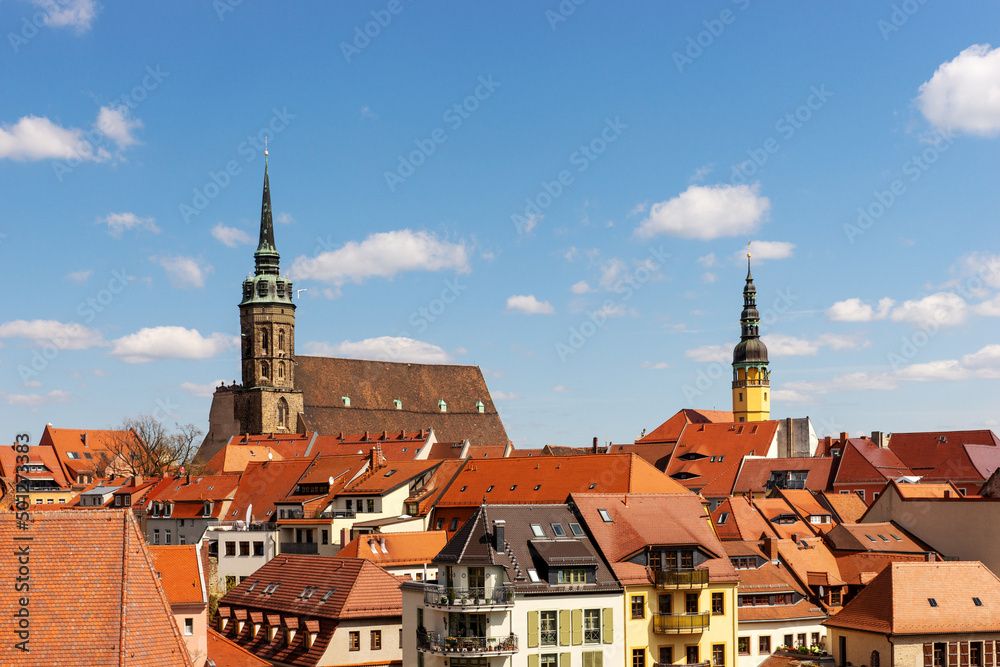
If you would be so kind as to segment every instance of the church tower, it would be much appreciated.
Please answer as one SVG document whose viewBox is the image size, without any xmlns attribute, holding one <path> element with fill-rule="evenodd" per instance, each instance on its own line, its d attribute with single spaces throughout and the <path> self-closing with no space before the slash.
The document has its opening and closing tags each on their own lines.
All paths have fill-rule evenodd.
<svg viewBox="0 0 1000 667">
<path fill-rule="evenodd" d="M 303 410 L 302 393 L 294 389 L 295 359 L 294 348 L 295 306 L 292 302 L 293 284 L 279 274 L 279 255 L 275 245 L 266 150 L 265 171 L 258 247 L 254 254 L 255 272 L 243 282 L 242 300 L 239 305 L 242 355 L 242 387 L 235 400 L 235 417 L 240 423 L 241 434 L 296 432 L 298 416 Z"/>
<path fill-rule="evenodd" d="M 768 359 L 766 346 L 759 338 L 759 313 L 756 306 L 756 291 L 750 269 L 750 254 L 748 245 L 748 271 L 743 292 L 744 305 L 741 317 L 741 339 L 734 349 L 733 360 L 732 404 L 735 422 L 769 420 L 769 380 Z"/>
</svg>

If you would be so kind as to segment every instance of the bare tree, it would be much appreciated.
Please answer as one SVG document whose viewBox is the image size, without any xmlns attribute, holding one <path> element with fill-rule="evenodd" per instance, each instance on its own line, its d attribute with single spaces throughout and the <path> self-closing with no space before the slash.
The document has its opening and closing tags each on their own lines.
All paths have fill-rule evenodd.
<svg viewBox="0 0 1000 667">
<path fill-rule="evenodd" d="M 127 417 L 111 431 L 103 443 L 106 449 L 101 453 L 98 474 L 128 476 L 134 475 L 155 476 L 166 470 L 172 470 L 189 462 L 196 452 L 195 442 L 201 433 L 193 424 L 177 425 L 177 432 L 169 433 L 161 421 L 150 415 L 141 415 L 134 417 Z"/>
</svg>

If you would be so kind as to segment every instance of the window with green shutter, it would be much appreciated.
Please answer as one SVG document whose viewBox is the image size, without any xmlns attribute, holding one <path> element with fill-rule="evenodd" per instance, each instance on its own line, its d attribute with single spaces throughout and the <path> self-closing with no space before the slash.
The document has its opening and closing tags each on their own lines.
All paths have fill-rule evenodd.
<svg viewBox="0 0 1000 667">
<path fill-rule="evenodd" d="M 602 628 L 603 640 L 605 644 L 609 644 L 613 643 L 613 608 L 603 608 L 603 621 Z"/>
<path fill-rule="evenodd" d="M 537 647 L 539 643 L 539 611 L 529 611 L 528 614 L 527 624 L 528 632 L 528 647 L 533 648 Z M 534 656 L 536 663 L 535 667 L 537 667 L 537 656 Z M 531 657 L 529 656 L 529 662 Z"/>
<path fill-rule="evenodd" d="M 571 610 L 559 610 L 559 645 L 564 646 L 570 645 L 571 641 Z"/>
<path fill-rule="evenodd" d="M 559 667 L 571 667 L 571 653 L 567 652 L 564 652 L 559 654 Z"/>
<path fill-rule="evenodd" d="M 582 644 L 583 636 L 583 610 L 579 609 L 574 609 L 572 612 L 572 642 L 573 646 Z"/>
</svg>

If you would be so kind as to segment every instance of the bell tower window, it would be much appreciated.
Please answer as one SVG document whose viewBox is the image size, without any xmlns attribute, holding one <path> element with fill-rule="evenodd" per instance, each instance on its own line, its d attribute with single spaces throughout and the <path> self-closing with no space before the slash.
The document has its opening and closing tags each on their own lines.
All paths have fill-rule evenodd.
<svg viewBox="0 0 1000 667">
<path fill-rule="evenodd" d="M 261 361 L 261 377 L 266 379 L 270 376 L 268 363 L 265 361 Z"/>
<path fill-rule="evenodd" d="M 279 330 L 278 337 L 278 351 L 285 351 L 285 333 L 283 329 Z"/>
<path fill-rule="evenodd" d="M 269 335 L 267 329 L 262 329 L 261 334 L 261 344 L 262 352 L 265 356 L 269 354 Z"/>
</svg>

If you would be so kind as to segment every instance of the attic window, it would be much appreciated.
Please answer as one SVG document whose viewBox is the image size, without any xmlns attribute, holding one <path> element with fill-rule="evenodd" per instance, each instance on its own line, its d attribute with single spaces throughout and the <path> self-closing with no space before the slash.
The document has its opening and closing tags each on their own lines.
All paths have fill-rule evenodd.
<svg viewBox="0 0 1000 667">
<path fill-rule="evenodd" d="M 898 541 L 902 541 L 902 538 L 901 538 L 895 534 L 890 533 L 891 537 Z"/>
<path fill-rule="evenodd" d="M 563 527 L 559 522 L 550 524 L 554 534 L 557 537 L 565 537 L 566 535 L 565 531 Z"/>
<path fill-rule="evenodd" d="M 325 602 L 330 598 L 333 593 L 335 589 L 330 589 L 323 597 L 320 602 Z"/>
<path fill-rule="evenodd" d="M 462 486 L 460 490 L 460 492 L 462 492 L 466 491 L 467 487 L 468 486 Z"/>
<path fill-rule="evenodd" d="M 303 598 L 308 599 L 312 597 L 312 595 L 319 589 L 316 587 L 311 587 L 311 588 L 308 593 Z"/>
<path fill-rule="evenodd" d="M 610 515 L 606 509 L 600 508 L 598 511 L 601 518 L 605 523 L 612 523 L 613 520 Z"/>
<path fill-rule="evenodd" d="M 540 485 L 535 485 L 534 490 L 537 491 L 539 490 L 541 485 L 539 484 Z"/>
<path fill-rule="evenodd" d="M 981 599 L 977 597 L 972 597 L 973 601 L 976 607 L 977 606 L 978 607 L 983 606 Z"/>
<path fill-rule="evenodd" d="M 447 412 L 447 405 L 446 403 L 443 399 L 439 399 L 438 404 L 438 406 L 440 410 L 440 412 Z"/>
<path fill-rule="evenodd" d="M 596 483 L 592 483 L 589 487 L 590 491 L 591 490 L 595 488 L 597 484 Z"/>
<path fill-rule="evenodd" d="M 71 451 L 67 451 L 67 457 L 70 459 L 80 459 L 80 457 L 79 453 Z"/>
<path fill-rule="evenodd" d="M 252 592 L 255 588 L 257 586 L 258 582 L 254 581 L 249 587 L 246 592 L 247 593 L 248 593 Z"/>
<path fill-rule="evenodd" d="M 347 396 L 343 396 L 342 399 L 341 399 L 345 407 L 350 407 L 351 403 L 351 399 Z"/>
<path fill-rule="evenodd" d="M 929 606 L 937 608 L 938 604 L 935 598 L 928 598 Z"/>
<path fill-rule="evenodd" d="M 391 469 L 393 470 L 389 470 L 386 474 L 385 472 L 384 477 L 389 477 L 396 473 L 398 471 L 395 469 Z"/>
<path fill-rule="evenodd" d="M 494 485 L 490 485 L 487 489 L 487 493 L 488 493 L 492 491 L 494 487 Z"/>
<path fill-rule="evenodd" d="M 514 491 L 517 487 L 517 484 L 515 484 L 510 487 L 510 491 Z"/>
<path fill-rule="evenodd" d="M 401 410 L 402 408 L 402 401 L 399 399 L 394 399 L 393 402 L 394 406 L 396 410 Z"/>
<path fill-rule="evenodd" d="M 485 411 L 485 406 L 484 404 L 481 400 L 477 400 L 476 404 L 475 404 L 478 412 L 480 413 L 484 413 Z"/>
<path fill-rule="evenodd" d="M 716 462 L 716 456 L 712 456 L 710 460 L 710 462 Z"/>
<path fill-rule="evenodd" d="M 883 540 L 883 541 L 888 542 L 889 542 L 889 539 L 884 536 L 885 535 L 880 534 L 877 536 Z"/>
<path fill-rule="evenodd" d="M 535 537 L 545 537 L 544 530 L 540 524 L 531 524 L 531 528 L 532 532 Z"/>
<path fill-rule="evenodd" d="M 541 579 L 538 575 L 536 570 L 533 568 L 529 568 L 531 569 L 527 569 L 527 573 L 532 584 L 533 583 L 542 583 Z"/>
<path fill-rule="evenodd" d="M 730 513 L 724 512 L 719 515 L 719 517 L 717 521 L 717 525 L 724 525 L 728 519 Z"/>
<path fill-rule="evenodd" d="M 570 530 L 574 536 L 578 537 L 582 537 L 585 533 L 579 523 L 569 523 Z"/>
<path fill-rule="evenodd" d="M 877 542 L 877 540 L 873 537 L 870 535 L 866 534 L 866 536 L 869 540 L 873 542 Z"/>
<path fill-rule="evenodd" d="M 718 455 L 718 462 L 723 462 L 724 460 L 724 455 L 720 455 L 719 457 Z"/>
</svg>

